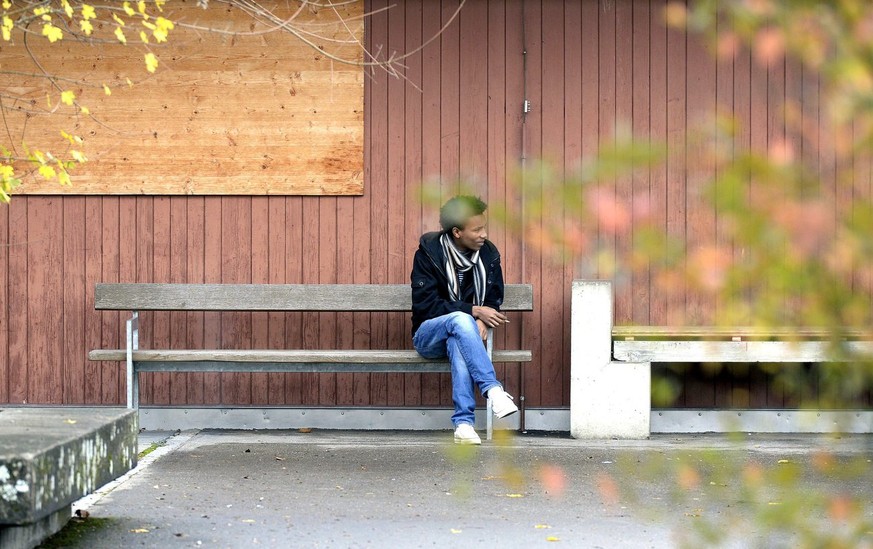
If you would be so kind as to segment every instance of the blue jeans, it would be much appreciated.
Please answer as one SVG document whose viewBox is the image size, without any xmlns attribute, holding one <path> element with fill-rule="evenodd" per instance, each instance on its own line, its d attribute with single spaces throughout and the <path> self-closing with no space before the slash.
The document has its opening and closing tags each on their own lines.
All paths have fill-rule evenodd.
<svg viewBox="0 0 873 549">
<path fill-rule="evenodd" d="M 455 410 L 451 420 L 455 426 L 461 423 L 475 424 L 475 403 L 474 382 L 484 397 L 491 388 L 501 386 L 497 380 L 493 364 L 487 353 L 474 318 L 469 314 L 462 312 L 455 312 L 425 321 L 418 329 L 413 337 L 414 348 L 424 357 L 432 359 L 449 358 L 451 365 L 452 393 Z"/>
</svg>

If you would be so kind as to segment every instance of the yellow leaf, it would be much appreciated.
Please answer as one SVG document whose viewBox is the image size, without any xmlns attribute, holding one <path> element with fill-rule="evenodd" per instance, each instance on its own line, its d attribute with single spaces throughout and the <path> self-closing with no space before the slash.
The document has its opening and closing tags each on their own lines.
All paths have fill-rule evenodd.
<svg viewBox="0 0 873 549">
<path fill-rule="evenodd" d="M 82 15 L 83 19 L 87 21 L 87 20 L 96 18 L 96 14 L 94 8 L 87 4 L 82 4 Z"/>
<path fill-rule="evenodd" d="M 137 5 L 138 10 L 141 14 L 145 15 L 146 13 L 146 5 L 144 0 L 140 0 Z"/>
<path fill-rule="evenodd" d="M 87 159 L 84 154 L 80 151 L 76 150 L 71 150 L 70 153 L 71 157 L 77 162 L 79 163 L 83 163 L 87 161 Z"/>
<path fill-rule="evenodd" d="M 172 21 L 169 20 L 162 17 L 158 17 L 155 21 L 156 29 L 152 32 L 157 42 L 166 42 L 170 30 L 174 29 L 174 25 Z"/>
<path fill-rule="evenodd" d="M 241 522 L 246 523 L 255 523 L 256 521 L 252 519 L 242 519 Z"/>
<path fill-rule="evenodd" d="M 131 533 L 149 533 L 149 530 L 144 528 L 138 528 L 130 530 Z"/>
<path fill-rule="evenodd" d="M 123 32 L 121 28 L 122 27 L 117 27 L 114 33 L 116 37 L 122 44 L 126 44 L 126 37 Z"/>
<path fill-rule="evenodd" d="M 56 27 L 49 22 L 43 25 L 42 34 L 47 37 L 50 43 L 53 43 L 63 38 L 63 33 L 60 28 Z"/>
<path fill-rule="evenodd" d="M 85 35 L 90 36 L 93 31 L 93 27 L 89 20 L 84 19 L 80 21 L 80 28 Z"/>
<path fill-rule="evenodd" d="M 146 67 L 149 72 L 154 73 L 158 65 L 158 60 L 153 53 L 150 52 L 145 55 L 145 59 Z"/>
<path fill-rule="evenodd" d="M 126 83 L 127 83 L 129 87 L 133 87 L 133 83 L 132 82 L 129 78 L 126 78 Z"/>
<path fill-rule="evenodd" d="M 521 498 L 525 497 L 521 494 L 513 493 L 515 494 L 506 494 L 506 497 L 513 498 Z"/>
<path fill-rule="evenodd" d="M 70 419 L 69 418 L 65 420 L 65 423 L 72 424 L 76 424 L 78 420 Z"/>
<path fill-rule="evenodd" d="M 142 42 L 148 44 L 149 42 L 149 40 L 148 36 L 144 31 L 140 31 L 140 35 L 139 35 Z"/>
<path fill-rule="evenodd" d="M 779 462 L 777 463 L 781 464 L 785 464 L 790 463 L 790 461 L 786 459 L 781 459 L 777 461 Z"/>
<path fill-rule="evenodd" d="M 41 165 L 39 168 L 39 173 L 47 180 L 53 179 L 57 176 L 55 171 L 53 167 L 46 165 Z"/>
<path fill-rule="evenodd" d="M 131 6 L 129 2 L 125 1 L 123 4 L 123 8 L 125 12 L 128 16 L 132 16 L 136 13 Z"/>
<path fill-rule="evenodd" d="M 61 100 L 64 104 L 72 106 L 74 102 L 75 98 L 74 92 L 68 90 L 61 93 Z"/>
<path fill-rule="evenodd" d="M 124 27 L 125 25 L 125 21 L 123 20 L 115 14 L 113 12 L 112 16 L 113 18 L 119 26 Z"/>
<path fill-rule="evenodd" d="M 535 524 L 535 529 L 550 529 L 551 527 L 550 525 L 542 524 L 537 524 L 536 526 Z"/>
<path fill-rule="evenodd" d="M 72 19 L 73 13 L 73 9 L 68 0 L 62 0 L 62 5 L 65 12 L 68 18 Z"/>
<path fill-rule="evenodd" d="M 12 178 L 14 174 L 14 170 L 12 166 L 8 165 L 0 165 L 0 179 L 4 180 L 8 180 Z"/>
<path fill-rule="evenodd" d="M 84 106 L 80 106 L 80 112 L 85 115 L 89 115 L 91 114 L 89 109 L 88 108 Z"/>
<path fill-rule="evenodd" d="M 453 534 L 458 534 L 462 533 L 462 530 L 458 529 L 451 528 L 450 531 Z"/>
<path fill-rule="evenodd" d="M 4 0 L 2 4 L 2 7 L 7 10 L 11 8 L 12 5 L 10 1 L 8 0 Z"/>
<path fill-rule="evenodd" d="M 554 536 L 550 536 L 546 538 L 546 541 L 551 542 L 556 542 L 561 540 L 558 537 Z"/>
<path fill-rule="evenodd" d="M 105 95 L 109 96 L 112 92 L 110 88 L 107 85 L 103 84 L 103 88 Z"/>
</svg>

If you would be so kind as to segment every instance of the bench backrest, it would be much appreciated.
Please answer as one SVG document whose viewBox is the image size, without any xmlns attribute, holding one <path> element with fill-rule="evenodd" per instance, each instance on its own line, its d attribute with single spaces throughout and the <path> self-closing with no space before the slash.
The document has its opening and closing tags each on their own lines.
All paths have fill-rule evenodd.
<svg viewBox="0 0 873 549">
<path fill-rule="evenodd" d="M 248 311 L 411 311 L 411 287 L 407 284 L 314 284 L 309 285 L 249 284 L 165 284 L 143 283 L 97 283 L 95 289 L 95 309 L 101 310 Z M 533 290 L 530 284 L 506 284 L 503 311 L 533 311 Z"/>
</svg>

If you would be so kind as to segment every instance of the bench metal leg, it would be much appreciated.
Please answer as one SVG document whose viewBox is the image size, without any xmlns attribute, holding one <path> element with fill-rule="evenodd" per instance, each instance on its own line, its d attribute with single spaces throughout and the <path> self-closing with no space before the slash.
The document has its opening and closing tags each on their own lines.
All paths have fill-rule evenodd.
<svg viewBox="0 0 873 549">
<path fill-rule="evenodd" d="M 126 348 L 127 352 L 126 365 L 127 408 L 132 409 L 138 409 L 139 393 L 139 374 L 135 370 L 135 366 L 132 355 L 133 351 L 138 349 L 139 321 L 138 312 L 134 311 L 131 318 L 126 323 L 127 341 Z"/>
</svg>

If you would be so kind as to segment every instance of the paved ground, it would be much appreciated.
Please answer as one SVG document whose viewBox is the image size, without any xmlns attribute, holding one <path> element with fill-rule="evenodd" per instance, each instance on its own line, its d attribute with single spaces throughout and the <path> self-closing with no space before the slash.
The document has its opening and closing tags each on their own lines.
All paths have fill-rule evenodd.
<svg viewBox="0 0 873 549">
<path fill-rule="evenodd" d="M 873 464 L 873 437 L 773 436 L 657 436 L 645 441 L 578 441 L 561 434 L 514 434 L 475 448 L 450 445 L 451 432 L 235 431 L 201 431 L 177 433 L 142 433 L 139 447 L 164 443 L 127 476 L 74 506 L 87 510 L 97 527 L 81 533 L 73 547 L 89 548 L 146 547 L 500 547 L 654 547 L 701 546 L 701 533 L 714 524 L 716 533 L 727 533 L 726 546 L 795 546 L 807 527 L 812 535 L 855 533 L 850 546 L 873 545 Z M 771 521 L 784 527 L 773 531 L 766 525 Z"/>
</svg>

